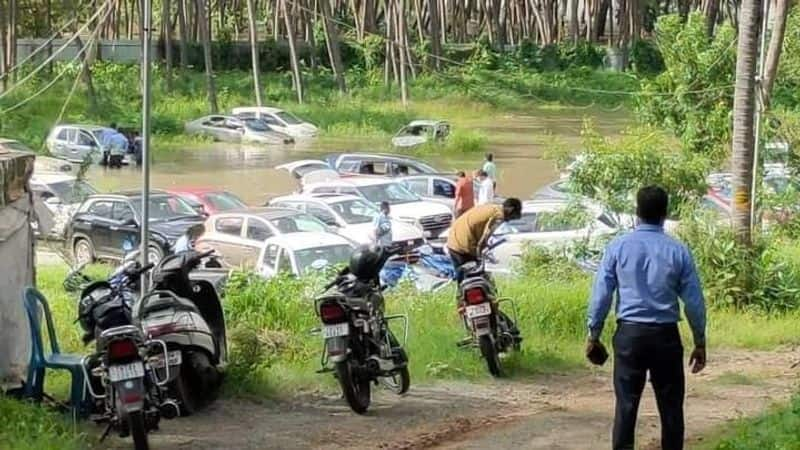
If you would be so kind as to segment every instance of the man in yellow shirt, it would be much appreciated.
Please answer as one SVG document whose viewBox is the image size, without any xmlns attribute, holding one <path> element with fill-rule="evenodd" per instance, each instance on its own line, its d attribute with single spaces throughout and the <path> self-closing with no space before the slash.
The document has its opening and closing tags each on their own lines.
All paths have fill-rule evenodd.
<svg viewBox="0 0 800 450">
<path fill-rule="evenodd" d="M 519 219 L 521 215 L 521 201 L 516 198 L 508 198 L 502 205 L 490 204 L 473 207 L 455 220 L 448 235 L 447 247 L 459 280 L 462 278 L 459 268 L 468 262 L 479 260 L 483 249 L 496 227 L 505 221 Z"/>
</svg>

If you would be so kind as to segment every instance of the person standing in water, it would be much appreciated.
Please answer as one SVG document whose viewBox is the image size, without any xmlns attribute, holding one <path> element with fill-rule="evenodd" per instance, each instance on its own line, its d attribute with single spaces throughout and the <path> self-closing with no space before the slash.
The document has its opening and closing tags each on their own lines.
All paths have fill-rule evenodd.
<svg viewBox="0 0 800 450">
<path fill-rule="evenodd" d="M 496 191 L 497 177 L 497 169 L 496 165 L 494 161 L 494 157 L 492 153 L 486 153 L 485 160 L 482 169 L 493 182 L 493 187 Z"/>
</svg>

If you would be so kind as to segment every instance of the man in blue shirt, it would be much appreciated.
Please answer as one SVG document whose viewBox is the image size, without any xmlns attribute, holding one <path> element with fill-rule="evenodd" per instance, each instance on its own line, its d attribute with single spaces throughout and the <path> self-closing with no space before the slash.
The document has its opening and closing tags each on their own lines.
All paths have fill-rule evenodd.
<svg viewBox="0 0 800 450">
<path fill-rule="evenodd" d="M 701 286 L 691 254 L 685 246 L 664 233 L 663 224 L 667 214 L 668 194 L 660 187 L 644 187 L 637 193 L 637 214 L 640 223 L 633 232 L 618 238 L 608 245 L 596 276 L 588 312 L 589 335 L 586 352 L 589 359 L 596 364 L 602 364 L 606 353 L 600 338 L 614 293 L 618 292 L 616 307 L 617 330 L 613 338 L 614 358 L 614 385 L 616 397 L 616 407 L 613 434 L 613 449 L 634 449 L 634 436 L 639 404 L 648 373 L 656 398 L 662 425 L 661 445 L 664 450 L 683 449 L 684 427 L 683 404 L 685 392 L 682 345 L 677 324 L 680 319 L 679 297 L 683 300 L 685 312 L 692 331 L 695 347 L 689 361 L 694 374 L 704 369 L 706 360 L 705 341 L 706 311 Z"/>
<path fill-rule="evenodd" d="M 388 202 L 384 201 L 380 203 L 380 214 L 375 217 L 373 221 L 373 226 L 375 239 L 375 243 L 379 245 L 387 248 L 392 245 L 392 225 L 390 217 L 390 206 Z"/>
</svg>

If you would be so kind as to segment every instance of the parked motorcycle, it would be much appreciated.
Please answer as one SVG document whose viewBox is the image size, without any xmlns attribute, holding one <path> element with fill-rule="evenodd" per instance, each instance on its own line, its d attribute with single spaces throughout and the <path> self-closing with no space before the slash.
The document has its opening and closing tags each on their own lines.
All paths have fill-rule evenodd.
<svg viewBox="0 0 800 450">
<path fill-rule="evenodd" d="M 320 331 L 325 341 L 321 362 L 323 369 L 319 372 L 334 371 L 346 400 L 353 411 L 359 414 L 366 413 L 371 401 L 371 384 L 382 384 L 391 391 L 399 395 L 404 394 L 409 389 L 410 381 L 407 355 L 403 347 L 407 337 L 408 320 L 406 315 L 384 315 L 384 300 L 378 274 L 388 257 L 380 247 L 363 247 L 356 250 L 351 258 L 350 266 L 342 270 L 335 279 L 325 287 L 325 292 L 316 299 L 315 304 L 318 315 L 322 323 Z M 399 342 L 389 327 L 389 321 L 398 320 L 403 322 L 403 345 Z M 360 265 L 354 262 L 367 252 L 373 252 L 368 255 L 369 263 Z"/>
<path fill-rule="evenodd" d="M 169 394 L 178 400 L 181 415 L 191 415 L 215 399 L 221 385 L 227 360 L 227 346 L 225 322 L 220 300 L 214 285 L 206 279 L 190 279 L 190 273 L 208 257 L 212 255 L 212 251 L 201 253 L 194 251 L 187 251 L 165 257 L 151 273 L 152 290 L 144 295 L 134 311 L 134 317 L 149 338 L 157 338 L 165 342 L 168 349 L 166 358 L 157 359 L 153 364 L 160 377 L 169 376 Z"/>
<path fill-rule="evenodd" d="M 132 282 L 153 266 L 140 267 L 137 263 L 119 267 L 107 281 L 95 282 L 86 287 L 82 293 L 79 304 L 79 321 L 85 333 L 83 339 L 85 343 L 96 341 L 96 352 L 84 358 L 82 365 L 88 391 L 95 402 L 89 417 L 95 422 L 109 424 L 102 438 L 115 429 L 121 437 L 131 436 L 136 450 L 148 450 L 147 432 L 157 429 L 161 417 L 170 418 L 177 416 L 177 404 L 167 398 L 162 387 L 167 381 L 166 377 L 159 379 L 151 365 L 151 359 L 167 350 L 165 342 L 145 338 L 140 328 L 131 324 L 131 310 L 135 297 L 130 289 Z"/>
<path fill-rule="evenodd" d="M 510 349 L 519 351 L 522 339 L 516 325 L 517 319 L 516 306 L 511 298 L 498 297 L 492 276 L 485 270 L 484 261 L 491 258 L 491 247 L 485 251 L 481 262 L 469 262 L 458 269 L 464 274 L 458 289 L 458 310 L 463 319 L 469 337 L 458 345 L 478 347 L 487 364 L 488 369 L 492 376 L 498 377 L 502 375 L 500 354 L 505 353 Z M 499 308 L 502 303 L 510 304 L 514 316 L 513 320 Z"/>
</svg>

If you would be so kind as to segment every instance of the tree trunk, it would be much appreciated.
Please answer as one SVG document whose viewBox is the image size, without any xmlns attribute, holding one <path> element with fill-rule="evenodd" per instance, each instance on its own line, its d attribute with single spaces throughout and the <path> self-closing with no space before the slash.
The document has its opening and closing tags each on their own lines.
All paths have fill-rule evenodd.
<svg viewBox="0 0 800 450">
<path fill-rule="evenodd" d="M 775 8 L 773 14 L 774 20 L 771 38 L 765 62 L 764 78 L 762 82 L 762 96 L 765 107 L 769 105 L 770 101 L 771 93 L 776 77 L 783 44 L 789 8 L 789 0 L 776 0 Z"/>
<path fill-rule="evenodd" d="M 88 109 L 91 114 L 97 112 L 97 102 L 90 65 L 89 56 L 89 52 L 92 46 L 97 45 L 94 41 L 89 48 L 82 51 L 83 45 L 81 38 L 78 36 L 75 41 L 77 46 L 81 63 L 81 75 L 86 87 L 87 93 L 86 91 L 88 105 Z"/>
<path fill-rule="evenodd" d="M 18 0 L 9 0 L 9 6 L 8 10 L 9 12 L 7 20 L 7 26 L 8 30 L 6 47 L 7 46 L 8 59 L 6 63 L 9 70 L 13 68 L 16 64 L 17 46 L 17 22 L 19 17 L 18 4 Z M 16 71 L 9 74 L 12 80 L 16 80 Z"/>
<path fill-rule="evenodd" d="M 441 69 L 442 46 L 441 39 L 441 34 L 440 15 L 438 5 L 439 0 L 428 0 L 430 20 L 430 32 L 432 59 L 432 65 L 436 71 Z"/>
<path fill-rule="evenodd" d="M 162 0 L 162 25 L 164 36 L 165 58 L 165 88 L 168 93 L 172 90 L 172 73 L 173 59 L 172 38 L 171 9 L 171 4 L 170 0 Z"/>
<path fill-rule="evenodd" d="M 0 81 L 0 90 L 5 91 L 8 87 L 8 76 L 7 72 L 9 68 L 7 64 L 7 45 L 5 41 L 6 29 L 6 9 L 5 0 L 0 0 Z"/>
<path fill-rule="evenodd" d="M 206 18 L 206 9 L 205 0 L 195 0 L 195 6 L 198 29 L 203 48 L 205 70 L 207 90 L 207 94 L 209 105 L 210 114 L 216 114 L 219 110 L 218 106 L 216 90 L 212 64 L 211 44 L 208 27 L 208 21 Z"/>
<path fill-rule="evenodd" d="M 404 107 L 407 107 L 408 101 L 408 95 L 406 81 L 406 56 L 407 54 L 404 48 L 400 48 L 399 69 L 400 77 L 401 100 Z M 405 0 L 398 0 L 397 14 L 398 22 L 398 36 L 401 43 L 404 42 L 404 36 L 406 31 L 405 10 Z"/>
<path fill-rule="evenodd" d="M 611 9 L 611 0 L 600 0 L 599 7 L 594 18 L 593 30 L 594 32 L 594 41 L 599 43 L 605 32 L 606 20 L 608 13 L 609 9 Z"/>
<path fill-rule="evenodd" d="M 249 30 L 249 37 L 251 53 L 251 60 L 255 97 L 257 106 L 259 107 L 263 106 L 260 78 L 259 52 L 258 45 L 254 0 L 246 0 L 247 6 Z"/>
<path fill-rule="evenodd" d="M 329 0 L 321 0 L 319 3 L 321 12 L 323 17 L 323 26 L 326 37 L 327 48 L 332 69 L 340 92 L 346 93 L 347 89 L 344 76 L 344 72 L 339 43 L 337 28 L 331 19 Z"/>
<path fill-rule="evenodd" d="M 752 201 L 751 190 L 754 174 L 754 163 L 753 159 L 756 140 L 754 128 L 754 116 L 756 105 L 756 63 L 761 25 L 762 5 L 761 0 L 743 0 L 741 7 L 740 25 L 738 31 L 738 40 L 736 66 L 736 76 L 733 109 L 733 127 L 732 152 L 733 180 L 732 224 L 738 243 L 749 247 L 752 243 L 750 210 Z"/>
<path fill-rule="evenodd" d="M 179 40 L 180 38 L 180 67 L 182 71 L 185 71 L 188 65 L 188 48 L 187 46 L 188 38 L 186 6 L 186 0 L 177 0 L 178 8 Z"/>
<path fill-rule="evenodd" d="M 284 18 L 287 35 L 287 39 L 289 46 L 294 89 L 297 95 L 298 103 L 303 104 L 303 83 L 299 65 L 299 60 L 296 49 L 294 28 L 288 11 L 286 5 L 286 0 L 280 0 L 280 5 Z"/>
<path fill-rule="evenodd" d="M 578 28 L 578 0 L 567 0 L 568 31 L 569 36 L 573 43 L 577 43 L 579 37 Z"/>
<path fill-rule="evenodd" d="M 718 15 L 719 9 L 719 0 L 707 0 L 706 7 L 704 12 L 706 17 L 707 24 L 706 33 L 709 38 L 713 37 Z"/>
</svg>

